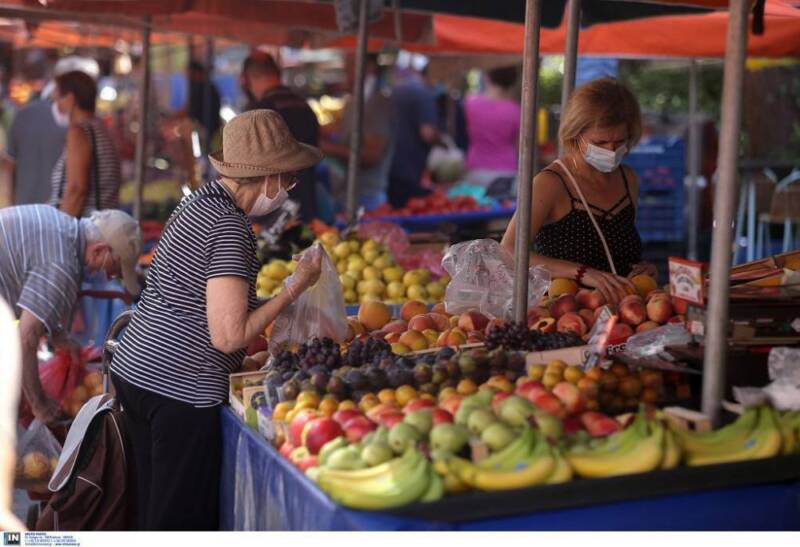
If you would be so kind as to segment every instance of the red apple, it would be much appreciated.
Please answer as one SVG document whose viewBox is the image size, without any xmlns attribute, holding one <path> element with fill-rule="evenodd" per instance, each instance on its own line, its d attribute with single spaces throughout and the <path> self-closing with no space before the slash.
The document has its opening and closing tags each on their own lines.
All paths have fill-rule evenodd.
<svg viewBox="0 0 800 547">
<path fill-rule="evenodd" d="M 533 398 L 532 403 L 545 412 L 554 416 L 562 419 L 565 417 L 566 413 L 565 409 L 560 400 L 555 396 L 550 393 L 543 393 Z"/>
<path fill-rule="evenodd" d="M 432 421 L 434 427 L 441 424 L 446 423 L 453 423 L 454 421 L 453 415 L 448 411 L 441 408 L 434 408 L 432 411 Z"/>
<path fill-rule="evenodd" d="M 301 447 L 303 443 L 302 440 L 302 435 L 306 424 L 319 416 L 319 413 L 313 409 L 303 409 L 297 414 L 289 425 L 288 440 L 291 444 L 297 447 Z"/>
<path fill-rule="evenodd" d="M 363 416 L 357 416 L 348 421 L 343 428 L 347 439 L 351 444 L 359 442 L 363 436 L 377 428 L 375 423 Z"/>
<path fill-rule="evenodd" d="M 403 414 L 409 414 L 415 411 L 427 408 L 432 408 L 436 406 L 434 402 L 426 399 L 419 398 L 408 402 L 402 410 Z"/>
<path fill-rule="evenodd" d="M 615 420 L 599 412 L 589 411 L 583 413 L 580 417 L 581 421 L 585 428 L 592 436 L 597 437 L 607 436 L 621 429 L 620 424 Z"/>
<path fill-rule="evenodd" d="M 463 398 L 461 395 L 453 395 L 444 400 L 439 403 L 440 408 L 448 412 L 454 416 L 457 412 Z"/>
<path fill-rule="evenodd" d="M 403 421 L 405 417 L 403 413 L 398 411 L 393 413 L 385 413 L 380 416 L 379 423 L 385 426 L 390 429 L 396 424 Z"/>
<path fill-rule="evenodd" d="M 321 417 L 308 422 L 303 429 L 302 436 L 303 445 L 307 448 L 312 455 L 317 454 L 323 445 L 344 433 L 341 426 L 337 422 L 331 418 L 325 417 Z"/>
<path fill-rule="evenodd" d="M 298 463 L 297 466 L 300 471 L 305 473 L 308 469 L 314 467 L 318 466 L 318 459 L 316 455 L 310 455 Z"/>
<path fill-rule="evenodd" d="M 522 383 L 516 390 L 516 394 L 531 401 L 535 397 L 543 393 L 547 393 L 547 391 L 541 383 L 541 382 L 532 380 Z"/>
<path fill-rule="evenodd" d="M 336 412 L 332 415 L 333 420 L 335 420 L 339 425 L 343 427 L 350 420 L 358 416 L 364 415 L 359 411 L 355 409 L 344 409 Z"/>
<path fill-rule="evenodd" d="M 491 405 L 493 410 L 497 415 L 499 412 L 499 408 L 501 403 L 506 399 L 512 394 L 504 391 L 502 391 L 495 393 L 492 399 Z"/>
<path fill-rule="evenodd" d="M 568 415 L 574 415 L 580 413 L 585 407 L 586 400 L 583 394 L 576 385 L 568 382 L 560 382 L 553 387 L 552 393 L 561 401 L 565 408 Z"/>
</svg>

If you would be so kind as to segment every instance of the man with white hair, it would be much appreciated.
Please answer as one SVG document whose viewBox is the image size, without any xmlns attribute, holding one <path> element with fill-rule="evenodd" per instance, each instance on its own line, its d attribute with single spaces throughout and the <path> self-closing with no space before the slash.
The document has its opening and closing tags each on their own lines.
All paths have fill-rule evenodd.
<svg viewBox="0 0 800 547">
<path fill-rule="evenodd" d="M 68 334 L 72 313 L 84 272 L 103 273 L 109 277 L 121 276 L 123 285 L 130 294 L 138 294 L 139 288 L 135 268 L 142 246 L 138 223 L 126 213 L 116 210 L 95 211 L 89 218 L 76 219 L 48 205 L 29 205 L 0 209 L 0 296 L 12 306 L 19 322 L 23 366 L 22 391 L 36 418 L 48 424 L 59 418 L 59 405 L 46 396 L 40 383 L 36 353 L 41 337 L 47 332 L 56 348 L 75 349 Z"/>
<path fill-rule="evenodd" d="M 0 153 L 0 208 L 10 205 L 22 205 L 48 202 L 51 192 L 51 178 L 54 167 L 64 149 L 66 128 L 57 125 L 53 112 L 53 104 L 50 99 L 54 84 L 51 80 L 44 88 L 40 97 L 34 98 L 16 113 L 9 132 L 7 148 Z M 94 59 L 72 56 L 59 59 L 54 68 L 54 77 L 76 70 L 84 72 L 96 80 L 99 75 L 99 65 Z"/>
</svg>

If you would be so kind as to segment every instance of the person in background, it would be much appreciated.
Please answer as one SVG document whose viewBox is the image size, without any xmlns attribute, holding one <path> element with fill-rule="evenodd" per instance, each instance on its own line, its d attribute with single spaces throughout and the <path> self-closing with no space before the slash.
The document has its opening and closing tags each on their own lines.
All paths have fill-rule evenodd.
<svg viewBox="0 0 800 547">
<path fill-rule="evenodd" d="M 356 193 L 361 207 L 368 211 L 375 209 L 386 203 L 389 180 L 389 172 L 394 152 L 394 115 L 391 95 L 384 88 L 385 69 L 379 64 L 377 54 L 368 54 L 365 65 L 364 108 L 360 164 L 356 182 Z M 323 132 L 323 139 L 320 146 L 324 153 L 341 161 L 346 166 L 349 158 L 354 106 L 351 99 L 344 110 L 340 122 L 326 127 Z M 345 187 L 346 167 L 345 172 L 339 183 L 334 185 L 334 194 L 338 203 L 343 205 L 346 200 L 346 191 Z M 346 59 L 347 80 L 352 90 L 355 80 L 355 68 L 353 55 L 348 55 Z"/>
<path fill-rule="evenodd" d="M 395 134 L 396 140 L 394 156 L 391 164 L 388 196 L 392 207 L 399 208 L 404 207 L 409 198 L 428 195 L 430 191 L 422 187 L 421 181 L 431 147 L 441 143 L 435 93 L 427 81 L 427 66 L 419 73 L 414 72 L 394 87 L 392 92 L 395 109 Z"/>
<path fill-rule="evenodd" d="M 597 289 L 609 303 L 616 304 L 634 288 L 628 276 L 644 273 L 656 277 L 655 267 L 642 261 L 642 242 L 635 224 L 638 188 L 635 172 L 621 163 L 625 155 L 638 141 L 642 134 L 641 113 L 635 96 L 624 84 L 609 78 L 602 78 L 577 87 L 570 99 L 558 130 L 564 156 L 544 169 L 534 178 L 530 230 L 532 244 L 531 265 L 542 265 L 550 271 L 553 278 L 573 278 L 578 284 Z M 513 253 L 517 218 L 514 214 L 501 243 L 504 248 Z"/>
<path fill-rule="evenodd" d="M 0 296 L 12 305 L 19 314 L 19 333 L 22 344 L 23 374 L 23 393 L 36 418 L 50 424 L 59 417 L 59 404 L 49 399 L 42 390 L 38 373 L 37 351 L 41 337 L 47 332 L 56 348 L 73 351 L 77 348 L 68 331 L 82 278 L 87 273 L 104 273 L 108 278 L 121 275 L 125 289 L 134 296 L 139 292 L 135 268 L 142 246 L 138 223 L 126 213 L 116 210 L 95 211 L 89 218 L 77 219 L 47 205 L 27 205 L 0 209 L 0 233 L 4 242 L 0 247 Z"/>
<path fill-rule="evenodd" d="M 466 99 L 465 107 L 469 144 L 467 156 L 468 182 L 486 188 L 496 179 L 502 177 L 515 178 L 517 174 L 518 144 L 521 111 L 520 106 L 513 96 L 517 77 L 517 67 L 510 66 L 491 69 L 486 75 L 486 89 L 484 94 L 471 96 Z"/>
<path fill-rule="evenodd" d="M 319 147 L 320 127 L 316 116 L 305 99 L 282 83 L 281 70 L 274 58 L 267 52 L 252 52 L 244 62 L 241 75 L 241 85 L 250 100 L 245 110 L 266 109 L 278 112 L 285 121 L 292 135 L 299 142 L 310 146 Z M 300 217 L 305 222 L 309 222 L 318 216 L 317 203 L 316 179 L 313 167 L 298 172 L 300 183 L 290 192 L 289 197 L 300 204 Z"/>
<path fill-rule="evenodd" d="M 220 94 L 214 81 L 208 82 L 209 73 L 202 64 L 193 60 L 189 65 L 189 79 L 190 83 L 189 96 L 189 116 L 196 121 L 204 128 L 209 139 L 213 139 L 221 125 L 220 113 L 221 105 Z M 206 114 L 206 93 L 210 88 L 209 112 Z"/>
<path fill-rule="evenodd" d="M 64 153 L 55 165 L 52 175 L 52 190 L 49 202 L 71 216 L 88 216 L 93 210 L 112 209 L 118 206 L 121 181 L 120 160 L 110 136 L 101 122 L 95 115 L 97 88 L 94 80 L 84 72 L 74 71 L 57 76 L 53 96 L 54 105 L 53 114 L 58 125 L 68 128 Z"/>
<path fill-rule="evenodd" d="M 24 526 L 12 512 L 12 492 L 14 481 L 16 449 L 17 410 L 21 372 L 21 358 L 19 333 L 14 320 L 14 315 L 4 299 L 0 296 L 0 345 L 3 349 L 0 359 L 0 530 L 17 531 L 24 530 Z"/>
</svg>

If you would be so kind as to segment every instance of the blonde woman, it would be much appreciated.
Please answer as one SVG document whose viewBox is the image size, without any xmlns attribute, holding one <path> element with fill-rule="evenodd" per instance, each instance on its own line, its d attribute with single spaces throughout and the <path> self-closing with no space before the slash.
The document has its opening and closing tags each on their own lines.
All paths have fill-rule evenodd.
<svg viewBox="0 0 800 547">
<path fill-rule="evenodd" d="M 597 288 L 611 304 L 617 303 L 633 287 L 628 277 L 641 273 L 656 274 L 654 266 L 642 262 L 642 244 L 635 222 L 638 188 L 636 176 L 632 169 L 621 165 L 623 158 L 641 137 L 641 114 L 637 99 L 624 84 L 609 78 L 601 78 L 577 88 L 570 99 L 562 120 L 559 136 L 565 154 L 534 177 L 530 231 L 532 244 L 531 264 L 546 266 L 554 277 L 575 279 L 581 285 Z M 516 216 L 511 220 L 501 244 L 510 251 L 514 249 Z"/>
</svg>

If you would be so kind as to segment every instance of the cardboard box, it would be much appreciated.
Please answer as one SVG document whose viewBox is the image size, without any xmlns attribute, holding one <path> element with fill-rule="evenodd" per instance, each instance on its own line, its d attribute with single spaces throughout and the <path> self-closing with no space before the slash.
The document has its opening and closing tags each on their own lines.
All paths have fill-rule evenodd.
<svg viewBox="0 0 800 547">
<path fill-rule="evenodd" d="M 233 411 L 249 426 L 254 429 L 258 429 L 257 412 L 252 404 L 253 398 L 259 395 L 265 396 L 263 381 L 267 372 L 259 371 L 255 372 L 231 374 L 229 378 L 229 403 Z"/>
<path fill-rule="evenodd" d="M 570 366 L 581 366 L 589 354 L 591 346 L 586 345 L 555 350 L 551 350 L 540 352 L 530 352 L 526 354 L 526 365 L 541 364 L 546 364 L 555 360 L 560 360 Z"/>
</svg>

